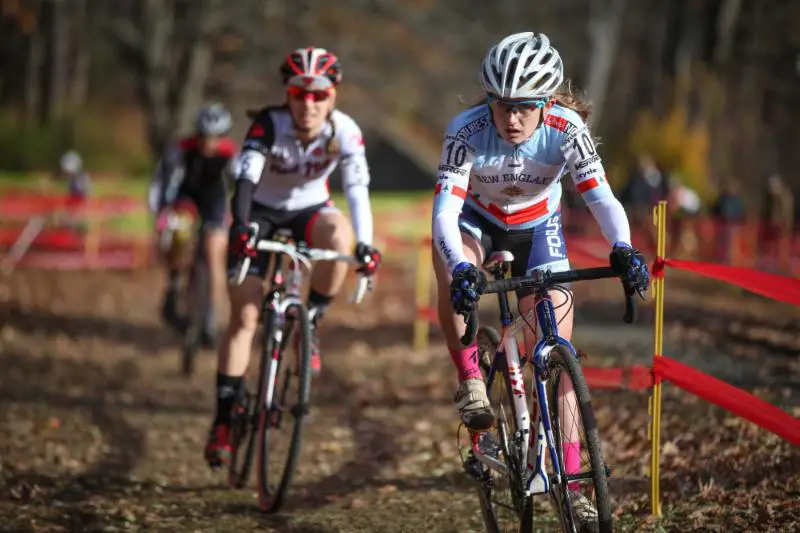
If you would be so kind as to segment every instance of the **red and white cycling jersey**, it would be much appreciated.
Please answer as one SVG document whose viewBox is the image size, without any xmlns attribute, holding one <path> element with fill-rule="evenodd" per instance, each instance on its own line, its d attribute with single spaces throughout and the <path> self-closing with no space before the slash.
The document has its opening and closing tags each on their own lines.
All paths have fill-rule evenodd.
<svg viewBox="0 0 800 533">
<path fill-rule="evenodd" d="M 253 201 L 264 206 L 287 211 L 300 210 L 330 200 L 329 179 L 336 166 L 341 164 L 342 186 L 349 205 L 357 240 L 371 245 L 373 236 L 373 223 L 368 191 L 370 176 L 365 154 L 365 147 L 361 130 L 353 119 L 341 111 L 334 110 L 319 135 L 306 146 L 297 138 L 291 114 L 286 107 L 270 107 L 261 111 L 251 125 L 236 163 L 235 177 L 239 180 L 248 180 L 256 184 Z"/>
</svg>

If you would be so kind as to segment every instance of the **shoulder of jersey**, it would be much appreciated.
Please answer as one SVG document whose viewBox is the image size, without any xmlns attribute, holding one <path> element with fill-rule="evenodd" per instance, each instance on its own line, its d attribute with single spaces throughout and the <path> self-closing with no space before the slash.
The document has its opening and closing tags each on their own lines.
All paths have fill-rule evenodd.
<svg viewBox="0 0 800 533">
<path fill-rule="evenodd" d="M 479 133 L 488 129 L 491 125 L 491 120 L 488 105 L 478 105 L 478 106 L 467 109 L 455 116 L 450 122 L 447 129 L 447 136 L 453 136 L 465 141 L 468 141 Z"/>
<path fill-rule="evenodd" d="M 193 136 L 179 139 L 174 145 L 175 149 L 179 152 L 184 152 L 189 151 L 196 148 L 198 144 L 197 138 Z"/>
<path fill-rule="evenodd" d="M 337 109 L 333 109 L 331 116 L 331 120 L 335 123 L 337 131 L 345 133 L 351 133 L 360 131 L 360 128 L 354 119 L 349 115 Z"/>
<path fill-rule="evenodd" d="M 335 124 L 337 136 L 344 145 L 351 146 L 364 145 L 363 134 L 360 128 L 354 119 L 344 112 L 334 109 L 331 115 L 331 119 Z"/>
<path fill-rule="evenodd" d="M 545 126 L 557 131 L 569 138 L 581 129 L 587 126 L 578 113 L 573 110 L 557 104 L 550 109 L 544 121 Z"/>
<path fill-rule="evenodd" d="M 234 140 L 229 137 L 225 137 L 221 139 L 217 149 L 217 155 L 226 158 L 230 158 L 235 156 L 238 150 L 237 144 Z"/>
</svg>

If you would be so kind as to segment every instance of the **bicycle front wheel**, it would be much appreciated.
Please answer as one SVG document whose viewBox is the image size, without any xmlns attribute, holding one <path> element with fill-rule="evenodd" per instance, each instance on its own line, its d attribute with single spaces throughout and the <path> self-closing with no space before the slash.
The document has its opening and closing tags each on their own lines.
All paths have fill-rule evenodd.
<svg viewBox="0 0 800 533">
<path fill-rule="evenodd" d="M 517 423 L 517 415 L 513 395 L 513 388 L 504 355 L 496 356 L 502 336 L 492 327 L 480 327 L 477 333 L 478 357 L 486 380 L 494 366 L 495 372 L 492 387 L 489 391 L 490 401 L 496 417 L 496 425 L 492 430 L 481 435 L 478 440 L 478 447 L 482 452 L 505 465 L 505 472 L 489 468 L 471 453 L 466 466 L 467 470 L 476 480 L 482 517 L 488 533 L 518 532 L 531 533 L 531 497 L 525 495 L 523 472 L 525 466 L 521 462 L 521 436 Z"/>
<path fill-rule="evenodd" d="M 579 361 L 565 346 L 555 346 L 551 352 L 548 365 L 549 373 L 547 396 L 555 446 L 560 465 L 561 483 L 551 486 L 551 496 L 559 517 L 563 531 L 572 533 L 591 532 L 610 533 L 613 529 L 610 499 L 607 484 L 606 468 L 603 460 L 600 437 L 592 407 L 590 394 Z"/>
<path fill-rule="evenodd" d="M 304 421 L 309 409 L 311 373 L 310 363 L 311 355 L 311 330 L 307 309 L 301 303 L 288 307 L 286 313 L 287 317 L 281 344 L 273 347 L 274 353 L 272 359 L 278 361 L 275 377 L 270 410 L 262 410 L 259 420 L 261 442 L 259 458 L 259 486 L 260 506 L 264 511 L 275 512 L 282 507 L 291 484 L 294 473 L 299 462 Z"/>
</svg>

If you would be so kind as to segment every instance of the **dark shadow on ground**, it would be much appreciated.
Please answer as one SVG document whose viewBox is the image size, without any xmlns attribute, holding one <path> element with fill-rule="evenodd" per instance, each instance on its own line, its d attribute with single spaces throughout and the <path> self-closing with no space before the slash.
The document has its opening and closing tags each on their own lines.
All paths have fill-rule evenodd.
<svg viewBox="0 0 800 533">
<path fill-rule="evenodd" d="M 63 334 L 75 339 L 86 338 L 95 338 L 113 342 L 132 345 L 140 349 L 143 355 L 149 355 L 160 349 L 179 346 L 179 340 L 176 334 L 160 324 L 131 323 L 122 318 L 111 318 L 103 316 L 64 314 L 37 309 L 26 311 L 15 305 L 9 305 L 0 311 L 0 323 L 5 324 L 20 332 L 45 338 Z"/>
<path fill-rule="evenodd" d="M 52 357 L 36 357 L 11 354 L 0 356 L 0 399 L 4 407 L 20 399 L 29 398 L 47 406 L 65 407 L 62 387 L 79 387 L 85 391 L 83 408 L 89 415 L 90 423 L 100 430 L 109 448 L 88 470 L 79 475 L 45 476 L 31 472 L 16 472 L 13 464 L 3 464 L 3 488 L 0 492 L 1 500 L 50 506 L 57 500 L 63 503 L 61 515 L 53 525 L 59 525 L 71 531 L 91 531 L 108 524 L 108 517 L 99 515 L 84 504 L 94 495 L 101 494 L 106 498 L 111 493 L 123 491 L 132 485 L 128 475 L 145 452 L 145 436 L 141 430 L 128 424 L 115 407 L 103 401 L 104 394 L 124 391 L 137 372 L 134 362 L 124 361 L 110 370 L 86 361 L 57 360 Z M 37 487 L 38 493 L 31 493 L 32 487 Z"/>
</svg>

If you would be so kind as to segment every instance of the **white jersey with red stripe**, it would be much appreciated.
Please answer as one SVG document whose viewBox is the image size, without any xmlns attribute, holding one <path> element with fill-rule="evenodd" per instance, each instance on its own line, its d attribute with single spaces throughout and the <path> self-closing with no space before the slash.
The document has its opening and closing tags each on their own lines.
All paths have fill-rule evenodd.
<svg viewBox="0 0 800 533">
<path fill-rule="evenodd" d="M 465 110 L 451 121 L 444 139 L 433 211 L 433 232 L 434 242 L 450 270 L 460 262 L 465 261 L 457 219 L 465 202 L 492 223 L 508 231 L 528 229 L 546 222 L 559 208 L 562 193 L 561 178 L 570 172 L 575 185 L 598 222 L 605 237 L 610 243 L 621 242 L 630 243 L 630 229 L 624 209 L 614 195 L 607 181 L 604 169 L 587 126 L 578 114 L 570 109 L 556 104 L 546 109 L 543 124 L 524 142 L 514 145 L 501 138 L 493 122 L 489 105 L 481 105 Z"/>
<path fill-rule="evenodd" d="M 318 136 L 306 146 L 297 138 L 293 121 L 288 109 L 284 107 L 265 108 L 255 119 L 247 134 L 235 173 L 236 179 L 246 179 L 256 184 L 253 201 L 264 206 L 285 211 L 298 211 L 330 200 L 329 177 L 341 162 L 342 186 L 351 211 L 356 236 L 359 241 L 370 245 L 373 238 L 373 222 L 368 191 L 370 176 L 361 129 L 351 117 L 338 110 L 333 110 Z"/>
</svg>

